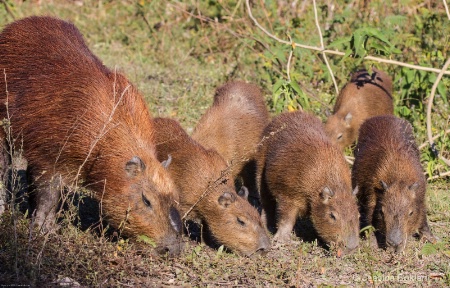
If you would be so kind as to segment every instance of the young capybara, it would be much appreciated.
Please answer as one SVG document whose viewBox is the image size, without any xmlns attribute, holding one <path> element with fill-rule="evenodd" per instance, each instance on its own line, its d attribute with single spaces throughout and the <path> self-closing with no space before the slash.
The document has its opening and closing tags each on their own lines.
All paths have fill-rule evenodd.
<svg viewBox="0 0 450 288">
<path fill-rule="evenodd" d="M 156 158 L 153 120 L 141 95 L 133 85 L 121 74 L 104 66 L 100 60 L 89 50 L 80 32 L 73 24 L 50 17 L 28 17 L 6 26 L 0 36 L 0 70 L 3 75 L 0 79 L 0 94 L 1 102 L 0 117 L 8 119 L 16 145 L 23 145 L 24 155 L 28 162 L 29 173 L 34 187 L 37 208 L 35 221 L 45 229 L 49 229 L 55 221 L 55 212 L 62 187 L 82 185 L 94 192 L 95 198 L 99 200 L 106 219 L 116 228 L 122 229 L 125 235 L 147 235 L 158 243 L 158 252 L 176 254 L 180 251 L 181 220 L 176 207 L 178 192 L 168 173 Z"/>
<path fill-rule="evenodd" d="M 323 130 L 323 126 L 320 120 L 314 116 L 302 112 L 296 111 L 281 114 L 273 118 L 272 122 L 265 128 L 263 144 L 260 148 L 257 163 L 258 180 L 265 217 L 268 224 L 268 229 L 272 230 L 276 220 L 277 231 L 274 239 L 282 242 L 289 240 L 291 232 L 298 217 L 310 217 L 312 223 L 321 239 L 328 244 L 333 243 L 338 247 L 338 252 L 347 253 L 356 248 L 359 242 L 359 214 L 355 196 L 357 189 L 352 192 L 350 170 L 339 147 L 331 142 Z"/>
<path fill-rule="evenodd" d="M 431 241 L 435 239 L 431 232 L 427 222 L 425 198 L 426 188 L 426 182 L 420 160 L 420 155 L 413 136 L 413 130 L 409 122 L 391 115 L 384 115 L 368 119 L 360 128 L 358 143 L 355 150 L 355 160 L 352 172 L 352 184 L 359 187 L 358 197 L 360 206 L 362 228 L 371 224 L 376 230 L 379 247 L 386 247 L 400 253 L 405 247 L 409 236 L 418 231 L 420 235 L 425 237 Z"/>
<path fill-rule="evenodd" d="M 339 144 L 343 149 L 352 144 L 357 139 L 359 127 L 368 118 L 379 115 L 393 114 L 392 81 L 386 73 L 373 67 L 372 75 L 365 70 L 358 71 L 353 74 L 349 83 L 347 83 L 341 91 L 336 101 L 333 114 L 328 119 L 325 126 L 325 131 L 332 141 Z"/>
<path fill-rule="evenodd" d="M 249 189 L 250 197 L 257 196 L 255 180 L 256 167 L 255 158 L 258 143 L 260 142 L 261 133 L 269 122 L 269 114 L 262 94 L 259 88 L 255 85 L 239 81 L 232 81 L 223 85 L 216 90 L 213 104 L 200 119 L 191 136 L 207 149 L 213 149 L 217 150 L 231 167 L 231 172 L 233 179 L 240 177 L 244 185 Z"/>
<path fill-rule="evenodd" d="M 180 210 L 182 215 L 187 215 L 186 219 L 199 220 L 206 224 L 213 237 L 220 243 L 232 250 L 245 255 L 251 255 L 257 252 L 263 252 L 270 248 L 270 242 L 263 225 L 259 214 L 256 209 L 247 202 L 246 195 L 238 195 L 235 190 L 234 184 L 227 170 L 227 165 L 223 158 L 213 149 L 206 149 L 191 138 L 175 120 L 163 118 L 155 118 L 156 141 L 157 152 L 159 160 L 171 159 L 171 163 L 168 169 L 180 192 Z"/>
</svg>

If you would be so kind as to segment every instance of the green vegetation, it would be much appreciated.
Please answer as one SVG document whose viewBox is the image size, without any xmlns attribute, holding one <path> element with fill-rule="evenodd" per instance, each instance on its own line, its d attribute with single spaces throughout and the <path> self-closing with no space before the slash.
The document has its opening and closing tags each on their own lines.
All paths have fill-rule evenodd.
<svg viewBox="0 0 450 288">
<path fill-rule="evenodd" d="M 176 1 L 127 0 L 113 1 L 91 0 L 59 1 L 32 1 L 0 0 L 0 29 L 13 20 L 11 13 L 18 19 L 30 15 L 52 15 L 72 22 L 80 29 L 94 53 L 109 67 L 118 67 L 142 91 L 154 116 L 175 117 L 189 132 L 211 102 L 215 88 L 230 79 L 241 79 L 258 84 L 264 91 L 269 109 L 273 115 L 289 110 L 301 109 L 312 112 L 325 120 L 326 114 L 332 110 L 336 94 L 331 75 L 320 53 L 280 43 L 269 37 L 256 27 L 248 16 L 244 0 L 218 1 L 198 0 Z M 60 231 L 45 236 L 29 235 L 30 219 L 7 211 L 0 219 L 0 284 L 30 284 L 34 286 L 46 286 L 68 277 L 86 286 L 143 286 L 179 285 L 206 286 L 318 286 L 325 287 L 341 285 L 357 286 L 450 286 L 450 205 L 449 176 L 428 182 L 428 203 L 431 228 L 441 241 L 435 244 L 411 240 L 404 254 L 392 255 L 385 251 L 371 250 L 366 240 L 354 254 L 338 259 L 314 243 L 293 236 L 293 243 L 272 250 L 264 257 L 248 258 L 188 241 L 182 255 L 176 259 L 161 259 L 151 255 L 152 239 L 111 239 L 92 231 L 82 231 L 68 221 L 62 221 Z M 339 89 L 348 81 L 350 72 L 363 65 L 369 69 L 372 65 L 391 74 L 394 81 L 395 114 L 413 123 L 418 145 L 426 142 L 426 105 L 437 74 L 363 59 L 367 55 L 441 69 L 450 54 L 450 23 L 442 1 L 399 0 L 376 1 L 346 0 L 342 1 L 319 1 L 317 9 L 325 47 L 345 52 L 345 56 L 326 55 Z M 312 1 L 267 0 L 250 2 L 253 15 L 269 32 L 284 40 L 319 47 L 320 39 L 315 22 Z M 441 156 L 450 159 L 449 111 L 450 77 L 445 75 L 439 85 L 432 109 L 432 132 Z M 421 150 L 424 169 L 429 177 L 450 171 L 450 167 L 436 157 L 427 144 Z M 292 57 L 288 71 L 289 56 L 292 51 Z"/>
</svg>

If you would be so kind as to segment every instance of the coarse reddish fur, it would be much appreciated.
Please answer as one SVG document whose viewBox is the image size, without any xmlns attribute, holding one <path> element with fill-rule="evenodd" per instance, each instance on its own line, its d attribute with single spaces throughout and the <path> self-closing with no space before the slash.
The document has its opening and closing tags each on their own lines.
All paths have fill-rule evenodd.
<svg viewBox="0 0 450 288">
<path fill-rule="evenodd" d="M 350 171 L 345 161 L 343 154 L 337 146 L 331 143 L 323 130 L 322 124 L 318 118 L 299 111 L 280 114 L 276 116 L 264 131 L 264 139 L 257 163 L 257 172 L 262 202 L 269 230 L 274 224 L 275 213 L 277 219 L 276 223 L 278 230 L 275 236 L 276 240 L 287 241 L 298 217 L 309 217 L 320 237 L 327 243 L 333 242 L 346 252 L 353 250 L 358 246 L 359 238 L 359 215 L 355 195 L 357 188 L 352 193 Z"/>
<path fill-rule="evenodd" d="M 249 188 L 251 196 L 256 196 L 255 173 L 255 157 L 258 144 L 261 140 L 261 134 L 269 121 L 269 114 L 266 107 L 263 96 L 259 88 L 255 85 L 239 81 L 232 81 L 223 85 L 216 90 L 213 104 L 200 119 L 192 135 L 192 137 L 207 149 L 213 149 L 217 150 L 231 167 L 232 178 L 242 177 L 243 184 Z"/>
<path fill-rule="evenodd" d="M 4 104 L 8 96 L 8 107 L 1 105 L 0 116 L 6 118 L 10 117 L 13 136 L 18 139 L 16 145 L 23 141 L 24 156 L 28 161 L 30 174 L 36 189 L 37 206 L 36 219 L 39 224 L 52 225 L 61 187 L 81 184 L 93 191 L 102 204 L 102 209 L 110 224 L 117 228 L 125 224 L 124 233 L 130 235 L 147 235 L 162 245 L 162 251 L 169 249 L 169 253 L 179 253 L 177 234 L 182 225 L 174 205 L 179 196 L 168 173 L 157 160 L 154 142 L 153 122 L 142 96 L 122 74 L 108 69 L 87 47 L 80 32 L 73 24 L 50 17 L 29 17 L 7 25 L 0 35 L 0 70 L 6 74 L 6 82 L 0 76 L 0 96 Z"/>
<path fill-rule="evenodd" d="M 359 139 L 355 152 L 355 160 L 353 168 L 352 179 L 353 186 L 358 186 L 360 191 L 358 195 L 362 220 L 362 226 L 373 225 L 377 230 L 380 247 L 388 246 L 398 252 L 402 251 L 406 245 L 408 237 L 417 231 L 431 240 L 435 239 L 430 232 L 427 220 L 425 199 L 426 187 L 426 182 L 420 160 L 420 154 L 415 142 L 411 125 L 405 120 L 389 115 L 370 118 L 361 126 Z"/>
<path fill-rule="evenodd" d="M 270 242 L 260 218 L 259 212 L 247 202 L 245 197 L 241 197 L 235 192 L 234 184 L 227 171 L 227 165 L 223 158 L 213 149 L 207 150 L 189 136 L 175 120 L 160 118 L 156 118 L 155 123 L 158 159 L 163 160 L 170 156 L 172 160 L 168 169 L 180 192 L 180 209 L 183 216 L 188 212 L 187 218 L 204 221 L 216 240 L 230 249 L 245 255 L 250 255 L 258 251 L 267 250 L 270 246 Z"/>
<path fill-rule="evenodd" d="M 384 72 L 373 68 L 373 74 L 371 75 L 364 69 L 353 74 L 350 81 L 341 91 L 336 101 L 333 114 L 328 119 L 325 126 L 325 130 L 332 141 L 339 144 L 343 149 L 353 143 L 357 139 L 359 127 L 368 118 L 379 115 L 393 114 L 392 82 L 389 76 Z"/>
</svg>

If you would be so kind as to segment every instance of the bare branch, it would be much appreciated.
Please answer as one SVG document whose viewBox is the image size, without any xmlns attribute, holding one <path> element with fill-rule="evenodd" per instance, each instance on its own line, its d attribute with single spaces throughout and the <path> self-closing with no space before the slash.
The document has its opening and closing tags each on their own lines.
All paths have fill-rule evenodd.
<svg viewBox="0 0 450 288">
<path fill-rule="evenodd" d="M 426 141 L 418 147 L 419 149 L 420 150 L 428 146 L 429 141 L 428 140 Z M 437 136 L 433 136 L 432 139 L 433 141 L 439 138 L 440 137 L 442 136 L 440 135 L 435 135 Z M 450 129 L 447 129 L 444 133 L 444 135 L 446 135 L 450 133 Z"/>
<path fill-rule="evenodd" d="M 315 17 L 315 21 L 319 34 L 320 39 L 321 47 L 323 50 L 325 48 L 324 44 L 323 37 L 320 26 L 318 18 L 317 8 L 316 6 L 316 2 L 317 1 L 313 0 L 314 12 Z M 332 70 L 330 66 L 327 58 L 325 53 L 323 52 L 322 51 L 322 55 L 325 62 L 328 70 L 332 79 L 336 91 L 336 95 L 340 94 L 339 93 L 338 85 L 337 84 Z"/>
<path fill-rule="evenodd" d="M 447 0 L 443 0 L 444 5 L 446 12 L 447 15 L 449 20 L 450 20 L 450 14 L 449 9 L 447 4 Z"/>
<path fill-rule="evenodd" d="M 428 140 L 430 145 L 433 150 L 435 149 L 434 146 L 435 145 L 432 134 L 432 127 L 431 118 L 432 108 L 433 102 L 437 87 L 445 71 L 447 71 L 447 70 L 450 65 L 450 57 L 445 63 L 442 69 L 438 75 L 432 87 L 430 96 L 428 100 L 427 107 L 427 116 L 426 120 L 427 128 L 427 132 Z M 437 156 L 450 167 L 450 160 L 449 160 L 445 158 L 441 155 Z"/>
<path fill-rule="evenodd" d="M 432 180 L 445 177 L 450 176 L 450 171 L 446 171 L 448 172 L 441 173 L 438 175 L 432 176 L 426 179 L 428 180 Z"/>
</svg>

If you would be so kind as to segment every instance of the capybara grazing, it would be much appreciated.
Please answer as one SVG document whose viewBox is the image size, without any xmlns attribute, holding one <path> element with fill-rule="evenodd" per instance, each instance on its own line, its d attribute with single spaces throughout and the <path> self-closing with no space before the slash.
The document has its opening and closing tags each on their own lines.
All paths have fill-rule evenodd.
<svg viewBox="0 0 450 288">
<path fill-rule="evenodd" d="M 248 195 L 238 195 L 235 190 L 234 184 L 227 170 L 227 165 L 223 158 L 213 149 L 206 149 L 191 138 L 175 120 L 163 118 L 155 118 L 157 152 L 159 160 L 170 159 L 171 163 L 168 169 L 180 192 L 180 210 L 182 215 L 187 215 L 186 219 L 199 220 L 206 224 L 213 237 L 221 244 L 232 250 L 245 255 L 251 255 L 257 252 L 263 252 L 270 248 L 270 242 L 263 225 L 259 214 L 256 209 L 249 204 L 246 198 Z"/>
<path fill-rule="evenodd" d="M 356 248 L 359 242 L 359 214 L 355 196 L 357 189 L 352 191 L 351 184 L 350 170 L 339 147 L 332 143 L 326 135 L 321 122 L 318 118 L 299 111 L 280 114 L 275 117 L 269 125 L 265 128 L 263 144 L 260 149 L 257 162 L 258 180 L 264 212 L 270 230 L 272 230 L 275 216 L 277 229 L 274 239 L 282 242 L 289 240 L 291 232 L 298 217 L 309 217 L 319 236 L 328 244 L 333 243 L 338 247 L 338 252 L 346 253 Z"/>
<path fill-rule="evenodd" d="M 250 197 L 257 196 L 255 180 L 255 156 L 262 132 L 269 121 L 269 114 L 262 94 L 259 88 L 255 85 L 239 81 L 232 81 L 223 85 L 216 90 L 213 104 L 200 119 L 191 136 L 207 149 L 216 149 L 220 154 L 231 167 L 231 172 L 233 179 L 241 177 L 244 185 L 249 189 Z"/>
<path fill-rule="evenodd" d="M 106 67 L 87 47 L 81 34 L 73 24 L 50 17 L 28 17 L 6 26 L 0 36 L 0 76 L 1 118 L 10 120 L 12 133 L 17 145 L 23 145 L 24 156 L 28 161 L 30 177 L 33 183 L 37 207 L 35 221 L 46 229 L 50 228 L 55 220 L 55 212 L 62 187 L 82 185 L 94 192 L 109 223 L 116 228 L 120 228 L 125 235 L 147 235 L 158 243 L 158 251 L 171 254 L 179 254 L 181 222 L 176 206 L 178 192 L 167 171 L 156 158 L 153 121 L 141 94 L 123 75 Z"/>
<path fill-rule="evenodd" d="M 333 114 L 327 120 L 325 127 L 326 132 L 333 142 L 338 143 L 343 149 L 352 144 L 357 139 L 359 127 L 368 118 L 379 115 L 393 114 L 392 81 L 390 77 L 383 71 L 373 68 L 372 75 L 365 70 L 356 71 L 352 76 L 350 82 L 345 85 L 336 100 Z"/>
<path fill-rule="evenodd" d="M 409 122 L 391 115 L 371 117 L 361 126 L 359 139 L 355 151 L 355 160 L 352 172 L 352 184 L 359 187 L 358 197 L 360 206 L 362 228 L 371 224 L 376 230 L 379 247 L 386 247 L 400 253 L 405 247 L 408 237 L 417 232 L 431 241 L 435 239 L 431 232 L 427 222 L 425 198 L 426 188 L 426 181 L 420 161 L 420 155 L 413 136 L 413 130 Z"/>
</svg>

